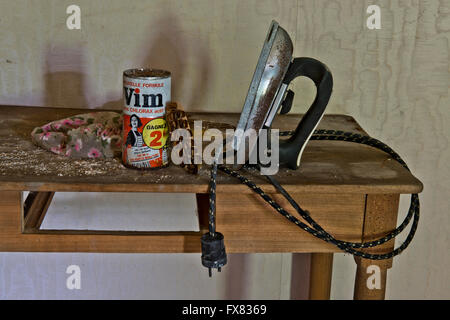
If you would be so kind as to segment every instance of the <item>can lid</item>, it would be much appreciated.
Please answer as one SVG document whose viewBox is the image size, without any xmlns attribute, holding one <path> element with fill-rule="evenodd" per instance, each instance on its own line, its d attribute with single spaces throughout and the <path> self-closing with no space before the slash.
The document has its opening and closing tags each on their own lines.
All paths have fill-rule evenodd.
<svg viewBox="0 0 450 320">
<path fill-rule="evenodd" d="M 132 69 L 128 69 L 123 72 L 123 75 L 127 77 L 138 79 L 162 79 L 167 78 L 171 76 L 170 72 L 165 70 L 148 68 L 136 68 Z"/>
</svg>

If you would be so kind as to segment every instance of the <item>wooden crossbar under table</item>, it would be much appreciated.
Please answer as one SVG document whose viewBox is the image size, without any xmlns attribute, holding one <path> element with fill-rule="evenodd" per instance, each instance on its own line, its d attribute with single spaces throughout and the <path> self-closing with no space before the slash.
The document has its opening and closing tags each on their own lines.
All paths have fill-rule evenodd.
<svg viewBox="0 0 450 320">
<path fill-rule="evenodd" d="M 54 120 L 86 112 L 86 109 L 70 109 L 35 107 L 0 106 L 0 116 L 4 124 L 0 129 L 0 251 L 11 252 L 87 252 L 144 253 L 200 253 L 200 237 L 207 229 L 209 169 L 203 165 L 198 175 L 191 175 L 181 168 L 173 165 L 161 170 L 143 171 L 128 169 L 122 166 L 119 159 L 99 160 L 74 160 L 52 154 L 33 145 L 30 138 L 31 129 Z M 419 193 L 423 188 L 421 182 L 388 155 L 368 146 L 348 142 L 330 141 L 310 141 L 304 152 L 300 169 L 295 171 L 281 168 L 276 178 L 299 204 L 326 230 L 338 239 L 357 242 L 379 238 L 396 227 L 400 194 Z M 180 192 L 195 193 L 198 205 L 200 232 L 136 232 L 114 231 L 44 230 L 40 227 L 55 192 Z M 224 234 L 227 253 L 265 253 L 272 252 L 311 253 L 310 299 L 330 299 L 333 252 L 341 252 L 336 247 L 308 234 L 280 215 L 257 195 L 233 178 L 219 173 L 217 191 L 217 230 Z M 392 259 L 379 261 L 356 258 L 357 268 L 354 293 L 354 299 L 384 299 L 387 269 L 392 268 Z M 367 134 L 352 117 L 341 115 L 325 115 L 318 127 Z M 224 127 L 236 124 L 239 114 L 191 113 L 190 120 L 203 120 L 205 125 L 212 127 L 219 120 Z M 261 175 L 247 171 L 246 175 L 295 216 L 299 217 L 287 201 Z M 369 289 L 366 284 L 369 265 L 378 265 L 381 271 L 381 289 Z M 299 115 L 284 115 L 275 118 L 274 127 L 284 130 L 295 128 Z M 383 253 L 391 251 L 394 245 L 394 240 L 366 251 L 374 253 Z M 22 199 L 23 191 L 30 191 L 26 201 Z"/>
</svg>

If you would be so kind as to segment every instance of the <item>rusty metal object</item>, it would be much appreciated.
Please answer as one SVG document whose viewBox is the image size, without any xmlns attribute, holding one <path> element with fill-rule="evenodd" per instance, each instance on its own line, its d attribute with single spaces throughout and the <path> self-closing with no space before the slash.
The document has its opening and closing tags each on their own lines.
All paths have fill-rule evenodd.
<svg viewBox="0 0 450 320">
<path fill-rule="evenodd" d="M 313 103 L 299 122 L 292 136 L 286 140 L 281 140 L 277 150 L 270 150 L 270 154 L 278 153 L 278 166 L 282 165 L 296 170 L 299 166 L 302 153 L 313 132 L 323 115 L 331 95 L 333 83 L 331 73 L 325 64 L 312 58 L 302 57 L 292 59 L 293 48 L 291 39 L 287 33 L 276 21 L 272 21 L 261 52 L 258 62 L 233 139 L 233 150 L 244 152 L 245 160 L 257 159 L 257 139 L 249 139 L 248 137 L 261 134 L 261 129 L 270 129 L 274 118 L 278 112 L 285 114 L 291 110 L 294 96 L 294 92 L 287 89 L 292 80 L 298 77 L 303 76 L 310 78 L 317 86 L 316 97 Z M 260 150 L 270 149 L 270 145 L 261 146 Z"/>
<path fill-rule="evenodd" d="M 261 52 L 252 81 L 249 88 L 240 119 L 236 129 L 244 131 L 249 129 L 253 129 L 257 131 L 263 127 L 267 120 L 270 121 L 269 126 L 278 109 L 287 87 L 282 82 L 291 62 L 293 51 L 292 41 L 287 33 L 276 21 L 272 21 Z M 238 150 L 242 141 L 242 137 L 238 130 L 233 143 L 233 149 Z M 256 145 L 249 145 L 249 151 L 246 156 L 250 155 Z"/>
<path fill-rule="evenodd" d="M 193 163 L 195 158 L 194 155 L 194 144 L 192 131 L 186 114 L 178 103 L 174 102 L 169 102 L 166 107 L 166 120 L 168 125 L 169 131 L 169 136 L 175 130 L 181 128 L 189 131 L 190 135 L 191 142 L 190 146 L 190 150 L 187 149 L 187 144 L 183 144 L 183 148 L 182 150 L 183 154 L 189 153 L 191 157 L 191 163 L 182 163 L 179 165 L 188 172 L 192 174 L 197 174 L 199 169 L 199 165 Z M 181 141 L 172 141 L 172 148 L 180 142 Z"/>
</svg>

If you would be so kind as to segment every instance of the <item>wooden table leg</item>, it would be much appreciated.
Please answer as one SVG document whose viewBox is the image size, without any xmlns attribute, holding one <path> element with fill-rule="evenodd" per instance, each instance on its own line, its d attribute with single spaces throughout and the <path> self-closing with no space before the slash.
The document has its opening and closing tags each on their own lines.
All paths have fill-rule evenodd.
<svg viewBox="0 0 450 320">
<path fill-rule="evenodd" d="M 364 260 L 357 257 L 357 268 L 355 280 L 354 297 L 355 300 L 384 300 L 386 287 L 387 271 L 392 265 L 388 263 L 371 260 Z M 390 259 L 390 260 L 392 264 L 392 259 Z"/>
<path fill-rule="evenodd" d="M 18 191 L 0 191 L 0 243 L 3 239 L 1 239 L 9 234 L 13 234 L 17 235 L 22 233 L 22 223 L 21 219 L 22 213 L 22 192 Z"/>
<path fill-rule="evenodd" d="M 309 296 L 309 300 L 326 300 L 330 299 L 331 281 L 332 277 L 333 257 L 333 253 L 312 253 L 311 256 L 310 281 Z"/>
<path fill-rule="evenodd" d="M 396 228 L 399 199 L 399 194 L 367 194 L 365 217 L 363 227 L 363 241 L 366 242 L 380 238 L 391 231 Z M 382 260 L 371 260 L 354 257 L 357 264 L 357 270 L 355 279 L 354 296 L 354 300 L 383 300 L 385 297 L 387 270 L 392 267 L 392 259 Z M 394 247 L 394 239 L 393 239 L 379 246 L 364 250 L 364 251 L 377 254 L 390 252 Z"/>
<path fill-rule="evenodd" d="M 22 230 L 24 233 L 35 232 L 39 229 L 41 225 L 46 214 L 48 208 L 54 196 L 54 192 L 30 192 L 24 204 L 24 208 L 22 226 Z"/>
</svg>

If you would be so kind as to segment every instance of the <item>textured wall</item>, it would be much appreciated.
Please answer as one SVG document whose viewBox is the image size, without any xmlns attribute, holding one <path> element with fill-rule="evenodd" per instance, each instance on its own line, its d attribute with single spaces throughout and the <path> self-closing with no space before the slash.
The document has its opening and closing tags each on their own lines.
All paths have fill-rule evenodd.
<svg viewBox="0 0 450 320">
<path fill-rule="evenodd" d="M 448 245 L 450 176 L 450 152 L 448 142 L 450 136 L 449 81 L 450 0 L 424 0 L 383 1 L 283 0 L 211 1 L 207 0 L 155 1 L 76 1 L 81 8 L 81 30 L 69 31 L 66 27 L 66 7 L 75 1 L 0 1 L 0 104 L 29 105 L 47 105 L 63 107 L 121 108 L 121 72 L 128 67 L 147 66 L 169 69 L 173 72 L 173 97 L 191 110 L 240 112 L 270 20 L 275 18 L 292 36 L 296 56 L 312 56 L 326 63 L 333 72 L 335 86 L 328 112 L 353 115 L 371 135 L 385 141 L 401 154 L 416 176 L 424 183 L 425 189 L 421 196 L 422 217 L 416 237 L 409 249 L 395 260 L 388 277 L 387 298 L 450 298 L 449 277 L 450 249 Z M 336 254 L 332 296 L 336 298 L 351 298 L 354 265 L 352 257 Z M 314 89 L 308 80 L 297 80 L 295 84 L 297 95 L 294 111 L 301 112 L 313 99 Z M 366 9 L 371 3 L 381 6 L 381 30 L 366 29 Z M 407 198 L 402 197 L 400 219 L 407 208 Z M 271 268 L 280 274 L 280 267 L 272 263 Z"/>
</svg>

